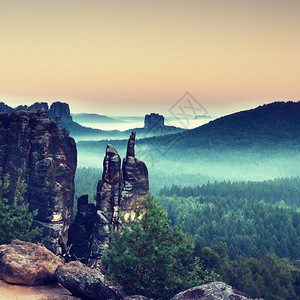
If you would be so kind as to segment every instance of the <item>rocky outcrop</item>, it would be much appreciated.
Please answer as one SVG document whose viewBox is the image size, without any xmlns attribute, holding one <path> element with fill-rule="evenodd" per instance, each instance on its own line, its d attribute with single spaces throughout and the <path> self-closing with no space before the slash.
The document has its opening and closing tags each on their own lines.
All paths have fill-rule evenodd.
<svg viewBox="0 0 300 300">
<path fill-rule="evenodd" d="M 106 152 L 105 157 L 103 163 L 103 169 L 102 180 L 99 181 L 97 189 L 97 196 L 96 201 L 97 205 L 97 209 L 102 211 L 105 215 L 108 221 L 112 224 L 115 211 L 118 209 L 120 196 L 121 172 L 121 159 L 118 153 L 114 147 L 109 144 L 106 148 Z"/>
<path fill-rule="evenodd" d="M 135 158 L 134 148 L 135 142 L 135 132 L 132 132 L 128 142 L 127 152 L 126 157 L 123 161 L 122 172 L 121 169 L 121 159 L 115 148 L 111 145 L 107 145 L 103 165 L 103 171 L 102 178 L 98 183 L 96 201 L 96 208 L 91 209 L 92 204 L 88 204 L 88 200 L 85 195 L 78 199 L 78 209 L 74 223 L 71 227 L 69 235 L 70 253 L 73 259 L 79 259 L 83 262 L 88 261 L 88 266 L 100 267 L 99 263 L 102 255 L 103 250 L 107 248 L 110 226 L 120 230 L 119 210 L 125 213 L 125 217 L 133 214 L 133 205 L 139 199 L 143 199 L 149 191 L 148 172 L 145 163 Z M 86 210 L 90 207 L 89 212 Z"/>
<path fill-rule="evenodd" d="M 62 123 L 64 127 L 68 125 L 73 123 L 72 115 L 71 117 L 69 105 L 67 103 L 57 102 L 53 102 L 48 112 L 48 115 L 50 119 L 55 120 L 58 118 L 59 119 L 59 123 Z"/>
<path fill-rule="evenodd" d="M 164 116 L 156 113 L 153 113 L 145 115 L 144 124 L 144 128 L 147 130 L 156 130 L 164 127 Z"/>
<path fill-rule="evenodd" d="M 74 194 L 74 179 L 77 163 L 77 153 L 75 141 L 64 132 L 59 130 L 56 124 L 49 119 L 45 111 L 16 111 L 12 112 L 10 116 L 5 113 L 0 113 L 0 179 L 5 173 L 10 173 L 10 191 L 7 198 L 12 201 L 17 184 L 20 180 L 24 180 L 27 184 L 27 192 L 23 201 L 29 203 L 30 210 L 38 209 L 38 214 L 35 219 L 36 224 L 44 229 L 44 236 L 49 235 L 52 241 L 47 245 L 54 253 L 62 254 L 67 244 L 67 232 L 70 225 Z"/>
<path fill-rule="evenodd" d="M 106 149 L 106 153 L 103 164 L 103 173 L 102 180 L 99 181 L 97 193 L 97 222 L 93 234 L 93 241 L 91 255 L 94 259 L 101 257 L 102 250 L 106 248 L 108 239 L 109 227 L 112 224 L 115 228 L 119 228 L 119 220 L 118 215 L 119 209 L 126 215 L 132 214 L 133 210 L 133 204 L 137 202 L 138 199 L 143 199 L 149 191 L 148 171 L 145 163 L 135 157 L 134 144 L 135 146 L 135 132 L 132 133 L 128 141 L 127 152 L 122 164 L 122 173 L 121 170 L 121 160 L 119 155 L 113 146 L 108 145 Z"/>
<path fill-rule="evenodd" d="M 194 287 L 178 294 L 174 296 L 171 300 L 190 300 L 188 299 L 195 300 L 200 299 L 207 300 L 222 299 L 227 300 L 249 300 L 253 299 L 244 293 L 234 290 L 232 287 L 222 282 L 212 282 L 210 283 L 201 285 L 197 287 Z"/>
<path fill-rule="evenodd" d="M 134 149 L 135 139 L 135 132 L 132 133 L 129 139 L 128 144 L 126 156 L 123 160 L 122 167 L 122 184 L 121 191 L 120 206 L 121 210 L 127 214 L 132 214 L 133 210 L 133 204 L 137 202 L 138 199 L 143 199 L 147 194 L 149 190 L 148 171 L 145 163 L 135 157 Z"/>
<path fill-rule="evenodd" d="M 58 266 L 63 264 L 62 260 L 56 256 L 46 248 L 32 243 L 15 240 L 8 245 L 0 245 L 0 279 L 10 283 L 28 285 L 39 285 L 56 281 L 55 271 Z"/>
<path fill-rule="evenodd" d="M 85 299 L 106 299 L 119 300 L 124 299 L 125 295 L 122 288 L 105 279 L 104 275 L 98 271 L 90 268 L 83 264 L 77 261 L 76 261 L 63 265 L 59 266 L 56 271 L 56 276 L 59 283 L 67 289 L 75 296 L 81 297 Z"/>
</svg>

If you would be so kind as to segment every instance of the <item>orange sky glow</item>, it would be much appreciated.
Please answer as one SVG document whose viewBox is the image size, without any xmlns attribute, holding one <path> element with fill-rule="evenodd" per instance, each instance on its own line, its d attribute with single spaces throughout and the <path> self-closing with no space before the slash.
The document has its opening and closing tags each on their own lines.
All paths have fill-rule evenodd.
<svg viewBox="0 0 300 300">
<path fill-rule="evenodd" d="M 11 0 L 0 3 L 0 100 L 12 106 L 40 101 L 64 101 L 69 103 L 72 112 L 93 112 L 110 115 L 135 114 L 144 114 L 152 111 L 164 113 L 187 91 L 199 100 L 210 114 L 223 114 L 277 100 L 300 101 L 300 0 L 253 0 L 249 1 L 237 0 L 127 0 L 106 1 L 96 0 L 54 0 L 50 1 L 30 0 L 23 1 Z"/>
</svg>

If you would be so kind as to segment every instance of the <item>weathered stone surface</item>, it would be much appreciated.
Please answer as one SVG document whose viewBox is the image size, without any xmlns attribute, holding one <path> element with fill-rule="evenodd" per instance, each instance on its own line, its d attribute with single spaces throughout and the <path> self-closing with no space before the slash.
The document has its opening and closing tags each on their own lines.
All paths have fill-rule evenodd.
<svg viewBox="0 0 300 300">
<path fill-rule="evenodd" d="M 160 128 L 164 127 L 164 119 L 163 115 L 160 115 L 156 113 L 153 113 L 145 115 L 144 124 L 144 128 L 148 130 L 156 130 Z"/>
<path fill-rule="evenodd" d="M 69 291 L 57 283 L 43 285 L 35 286 L 13 285 L 0 280 L 0 299 L 3 300 L 7 299 L 8 300 L 14 299 L 15 300 L 74 300 L 82 300 L 82 299 L 71 295 Z"/>
<path fill-rule="evenodd" d="M 145 163 L 135 158 L 135 153 L 134 149 L 135 141 L 135 132 L 132 132 L 128 142 L 126 158 L 123 160 L 122 171 L 121 173 L 121 160 L 119 155 L 115 148 L 111 145 L 107 145 L 105 157 L 103 163 L 103 171 L 102 180 L 99 181 L 97 189 L 97 219 L 91 237 L 91 246 L 89 260 L 89 265 L 98 266 L 97 262 L 101 257 L 103 250 L 107 248 L 109 230 L 109 226 L 112 225 L 116 228 L 119 228 L 119 208 L 126 214 L 131 214 L 133 211 L 133 205 L 139 198 L 143 199 L 149 190 L 148 173 Z"/>
<path fill-rule="evenodd" d="M 46 248 L 32 243 L 15 240 L 8 245 L 0 245 L 0 279 L 10 283 L 28 285 L 39 285 L 56 281 L 55 272 L 56 268 L 63 263 L 61 259 L 56 256 Z"/>
<path fill-rule="evenodd" d="M 201 299 L 212 300 L 216 299 L 231 300 L 249 300 L 253 299 L 244 293 L 234 290 L 232 287 L 222 282 L 212 282 L 210 283 L 191 288 L 174 296 L 171 300 L 183 300 L 194 299 L 192 300 Z"/>
<path fill-rule="evenodd" d="M 126 213 L 131 214 L 133 210 L 133 204 L 137 202 L 138 199 L 142 199 L 146 196 L 149 191 L 148 171 L 145 163 L 134 156 L 134 149 L 135 133 L 133 132 L 129 139 L 126 158 L 123 159 L 122 170 L 122 182 L 120 204 L 121 210 Z"/>
<path fill-rule="evenodd" d="M 115 211 L 119 204 L 120 191 L 121 171 L 121 160 L 119 154 L 113 146 L 109 144 L 106 148 L 106 152 L 105 157 L 103 163 L 103 171 L 102 180 L 98 182 L 96 204 L 97 202 L 97 209 L 102 211 L 106 216 L 110 223 L 112 223 Z"/>
<path fill-rule="evenodd" d="M 56 253 L 62 253 L 67 243 L 67 232 L 70 225 L 74 194 L 74 179 L 77 163 L 77 153 L 75 140 L 58 129 L 55 123 L 49 119 L 45 111 L 34 111 L 13 111 L 10 116 L 5 113 L 0 113 L 0 178 L 6 173 L 10 174 L 11 183 L 8 198 L 11 202 L 18 180 L 24 180 L 27 184 L 27 193 L 24 200 L 28 202 L 31 210 L 38 209 L 38 213 L 36 220 L 45 230 L 54 232 L 53 241 L 51 244 L 51 250 Z M 54 223 L 60 226 L 52 226 Z"/>
<path fill-rule="evenodd" d="M 75 296 L 81 297 L 85 299 L 110 299 L 115 300 L 124 299 L 125 295 L 121 288 L 121 287 L 115 285 L 109 281 L 105 279 L 104 275 L 98 271 L 90 268 L 77 261 L 76 261 L 63 265 L 59 266 L 56 271 L 56 275 L 58 282 L 71 292 Z"/>
</svg>

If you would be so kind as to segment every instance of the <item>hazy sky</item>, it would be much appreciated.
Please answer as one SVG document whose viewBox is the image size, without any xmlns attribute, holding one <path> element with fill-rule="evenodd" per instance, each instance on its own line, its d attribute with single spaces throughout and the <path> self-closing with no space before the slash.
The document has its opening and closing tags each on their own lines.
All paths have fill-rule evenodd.
<svg viewBox="0 0 300 300">
<path fill-rule="evenodd" d="M 277 100 L 300 100 L 300 0 L 294 0 L 146 0 L 120 0 L 116 1 L 86 0 L 18 0 L 0 1 L 0 100 L 13 106 L 41 101 L 53 102 L 58 100 L 68 102 L 72 112 L 93 112 L 116 115 L 155 112 L 165 113 L 187 90 L 212 114 L 226 113 Z"/>
</svg>

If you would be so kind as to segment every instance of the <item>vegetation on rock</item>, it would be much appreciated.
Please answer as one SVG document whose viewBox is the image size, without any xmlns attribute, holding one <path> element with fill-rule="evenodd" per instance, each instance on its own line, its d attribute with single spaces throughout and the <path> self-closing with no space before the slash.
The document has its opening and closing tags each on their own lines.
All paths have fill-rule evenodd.
<svg viewBox="0 0 300 300">
<path fill-rule="evenodd" d="M 19 179 L 17 183 L 16 188 L 13 194 L 13 199 L 7 199 L 6 196 L 9 190 L 10 181 L 9 178 L 9 174 L 6 174 L 0 182 L 0 244 L 8 244 L 15 239 L 19 239 L 25 241 L 32 241 L 36 238 L 41 235 L 41 229 L 36 227 L 33 230 L 32 225 L 34 217 L 37 215 L 37 209 L 32 212 L 28 211 L 29 204 L 22 204 L 24 195 L 26 192 L 26 185 L 25 181 Z"/>
<path fill-rule="evenodd" d="M 107 276 L 114 281 L 119 282 L 123 287 L 127 294 L 140 294 L 157 299 L 169 299 L 177 293 L 188 288 L 218 279 L 218 275 L 212 270 L 203 268 L 202 262 L 198 259 L 194 259 L 194 243 L 192 239 L 184 235 L 180 227 L 176 227 L 172 228 L 166 212 L 160 208 L 156 199 L 148 195 L 135 209 L 135 214 L 134 221 L 131 217 L 128 226 L 123 229 L 121 233 L 112 229 L 110 239 L 109 249 L 104 253 L 102 261 L 107 271 Z"/>
</svg>

